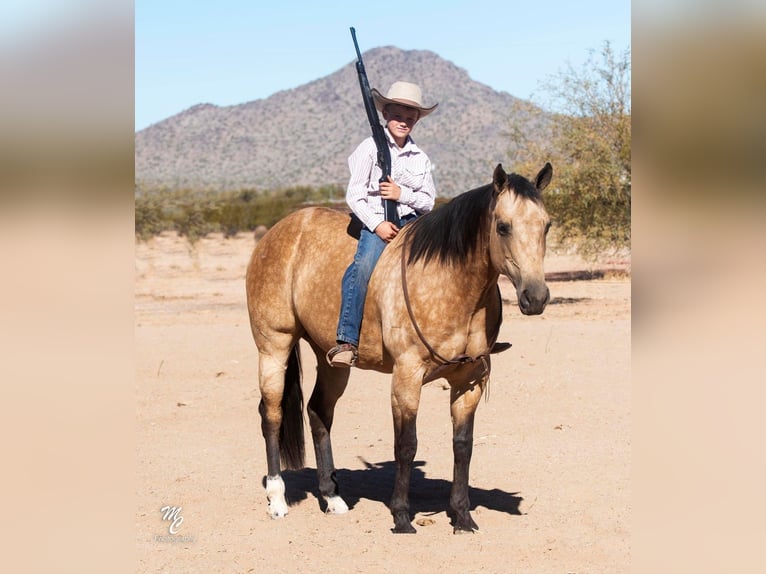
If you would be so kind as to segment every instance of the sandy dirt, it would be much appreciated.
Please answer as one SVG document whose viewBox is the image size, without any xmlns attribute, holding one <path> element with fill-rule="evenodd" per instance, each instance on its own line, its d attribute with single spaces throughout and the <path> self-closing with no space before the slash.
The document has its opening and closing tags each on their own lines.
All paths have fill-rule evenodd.
<svg viewBox="0 0 766 574">
<path fill-rule="evenodd" d="M 424 386 L 418 421 L 418 449 L 410 494 L 416 535 L 394 535 L 387 505 L 393 485 L 393 442 L 388 375 L 356 369 L 336 411 L 332 442 L 342 495 L 352 509 L 346 515 L 325 515 L 320 510 L 313 452 L 307 431 L 307 469 L 285 473 L 290 513 L 281 521 L 268 518 L 264 487 L 266 464 L 258 412 L 257 351 L 249 333 L 243 277 L 255 239 L 249 234 L 227 239 L 215 234 L 199 241 L 194 249 L 170 232 L 136 246 L 135 323 L 137 418 L 137 494 L 136 529 L 139 572 L 227 573 L 330 572 L 437 572 L 624 573 L 630 569 L 631 394 L 630 389 L 630 260 L 611 260 L 591 267 L 574 257 L 549 254 L 546 264 L 552 300 L 542 316 L 523 317 L 510 283 L 503 279 L 504 320 L 499 339 L 514 343 L 511 349 L 494 357 L 489 393 L 478 409 L 470 474 L 472 514 L 480 529 L 479 533 L 454 536 L 446 513 L 452 472 L 451 431 L 447 392 L 441 380 Z M 313 353 L 304 351 L 305 397 L 313 386 Z M 165 520 L 165 506 L 181 508 Z"/>
</svg>

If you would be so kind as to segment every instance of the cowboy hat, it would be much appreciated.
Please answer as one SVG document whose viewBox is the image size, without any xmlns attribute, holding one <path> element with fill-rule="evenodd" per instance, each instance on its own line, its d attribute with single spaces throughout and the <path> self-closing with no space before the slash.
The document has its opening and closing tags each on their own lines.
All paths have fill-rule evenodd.
<svg viewBox="0 0 766 574">
<path fill-rule="evenodd" d="M 398 104 L 413 108 L 418 110 L 420 118 L 424 117 L 434 111 L 437 107 L 438 103 L 428 108 L 422 107 L 422 96 L 420 87 L 416 84 L 402 81 L 397 81 L 392 84 L 385 98 L 375 87 L 371 91 L 377 109 L 382 112 L 385 105 L 390 104 Z"/>
</svg>

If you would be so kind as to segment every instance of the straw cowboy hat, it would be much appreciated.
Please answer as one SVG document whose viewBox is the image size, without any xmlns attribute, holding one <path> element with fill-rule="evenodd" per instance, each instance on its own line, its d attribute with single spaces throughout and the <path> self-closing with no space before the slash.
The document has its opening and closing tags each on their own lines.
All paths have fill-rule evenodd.
<svg viewBox="0 0 766 574">
<path fill-rule="evenodd" d="M 428 108 L 423 107 L 421 89 L 417 84 L 401 81 L 397 81 L 392 84 L 385 98 L 376 88 L 370 89 L 377 109 L 382 112 L 384 106 L 388 104 L 398 104 L 417 109 L 421 119 L 437 109 L 438 103 Z"/>
</svg>

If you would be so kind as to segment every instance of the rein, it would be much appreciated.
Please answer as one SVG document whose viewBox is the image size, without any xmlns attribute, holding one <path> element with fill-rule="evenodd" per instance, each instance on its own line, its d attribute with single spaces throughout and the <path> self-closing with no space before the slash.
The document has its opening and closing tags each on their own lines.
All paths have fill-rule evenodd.
<svg viewBox="0 0 766 574">
<path fill-rule="evenodd" d="M 465 354 L 460 354 L 449 360 L 440 354 L 428 343 L 421 330 L 413 313 L 406 278 L 406 252 L 407 240 L 402 244 L 401 269 L 402 286 L 405 304 L 411 322 L 420 340 L 430 354 L 432 361 L 440 365 L 429 375 L 424 377 L 423 384 L 439 378 L 445 369 L 454 365 L 461 365 L 481 361 L 483 365 L 482 379 L 488 375 L 489 367 L 487 360 L 490 354 L 500 352 L 510 347 L 511 343 L 496 343 L 496 339 L 499 333 L 499 324 L 486 351 L 478 355 L 473 356 Z M 498 297 L 501 297 L 498 289 Z M 500 306 L 502 309 L 502 300 Z"/>
</svg>

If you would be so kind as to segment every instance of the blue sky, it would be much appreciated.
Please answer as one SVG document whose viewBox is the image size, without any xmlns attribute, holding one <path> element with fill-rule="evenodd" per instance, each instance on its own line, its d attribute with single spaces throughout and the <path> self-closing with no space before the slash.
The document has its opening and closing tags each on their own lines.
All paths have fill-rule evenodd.
<svg viewBox="0 0 766 574">
<path fill-rule="evenodd" d="M 363 2 L 358 0 L 256 2 L 252 0 L 219 0 L 211 2 L 160 0 L 135 0 L 135 127 L 137 131 L 199 103 L 234 105 L 267 97 L 278 91 L 296 87 L 332 73 L 356 59 L 349 28 L 354 25 L 361 51 L 389 44 L 404 49 L 428 49 L 466 70 L 472 79 L 527 100 L 540 92 L 540 82 L 571 65 L 578 67 L 586 61 L 591 50 L 598 50 L 608 40 L 618 53 L 631 46 L 630 2 L 626 0 L 599 0 L 518 2 L 509 0 Z"/>
</svg>

